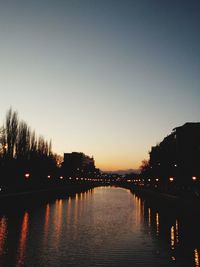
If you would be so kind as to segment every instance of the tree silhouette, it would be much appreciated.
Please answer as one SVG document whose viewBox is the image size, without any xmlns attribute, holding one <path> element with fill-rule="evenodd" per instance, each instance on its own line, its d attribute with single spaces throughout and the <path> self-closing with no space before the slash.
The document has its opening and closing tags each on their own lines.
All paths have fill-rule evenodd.
<svg viewBox="0 0 200 267">
<path fill-rule="evenodd" d="M 34 184 L 38 186 L 43 182 L 50 173 L 56 175 L 57 171 L 57 163 L 56 161 L 57 155 L 53 154 L 52 149 L 52 145 L 51 141 L 49 142 L 42 136 L 37 137 L 34 130 L 33 132 L 27 123 L 18 119 L 18 115 L 16 111 L 13 112 L 11 107 L 6 114 L 5 124 L 0 128 L 0 171 L 2 175 L 0 177 L 0 182 L 10 187 L 18 185 L 22 186 L 23 182 L 27 184 L 27 179 L 24 178 L 29 178 L 29 184 Z M 31 175 L 25 175 L 28 171 Z"/>
<path fill-rule="evenodd" d="M 10 108 L 7 113 L 6 118 L 5 135 L 6 139 L 7 151 L 7 155 L 9 159 L 13 159 L 15 150 L 16 143 L 18 132 L 18 117 L 17 112 L 13 112 L 12 109 L 13 108 Z"/>
</svg>

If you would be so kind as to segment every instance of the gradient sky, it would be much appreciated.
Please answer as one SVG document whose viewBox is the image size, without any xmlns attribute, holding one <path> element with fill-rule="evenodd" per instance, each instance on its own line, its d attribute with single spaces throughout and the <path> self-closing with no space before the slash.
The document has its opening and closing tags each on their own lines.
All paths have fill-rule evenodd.
<svg viewBox="0 0 200 267">
<path fill-rule="evenodd" d="M 10 1 L 0 1 L 0 121 L 2 125 L 6 112 L 10 106 L 19 113 L 19 117 L 24 120 L 39 134 L 52 141 L 54 151 L 61 155 L 65 152 L 80 151 L 95 157 L 97 167 L 106 170 L 138 168 L 143 159 L 148 159 L 148 152 L 152 146 L 161 141 L 174 127 L 179 126 L 188 121 L 200 121 L 200 0 L 170 0 L 166 1 L 156 0 L 49 0 L 24 0 Z"/>
</svg>

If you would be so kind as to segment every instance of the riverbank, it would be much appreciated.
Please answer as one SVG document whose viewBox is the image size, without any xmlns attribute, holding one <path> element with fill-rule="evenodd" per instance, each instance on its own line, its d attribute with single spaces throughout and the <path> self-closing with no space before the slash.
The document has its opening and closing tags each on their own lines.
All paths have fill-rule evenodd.
<svg viewBox="0 0 200 267">
<path fill-rule="evenodd" d="M 76 193 L 87 192 L 87 191 L 92 189 L 97 186 L 99 186 L 97 184 L 93 182 L 94 183 L 72 183 L 65 185 L 57 185 L 53 187 L 45 188 L 41 189 L 29 190 L 19 192 L 5 193 L 0 194 L 0 205 L 1 207 L 5 207 L 14 205 L 15 206 L 20 203 L 27 204 L 27 205 L 37 203 L 43 201 L 48 201 L 51 199 L 60 198 L 64 198 L 75 195 Z"/>
<path fill-rule="evenodd" d="M 63 185 L 55 185 L 48 188 L 39 189 L 25 190 L 20 192 L 0 193 L 0 206 L 10 206 L 14 203 L 28 203 L 27 204 L 43 201 L 47 201 L 51 199 L 60 198 L 66 198 L 74 195 L 77 193 L 85 192 L 99 186 L 114 186 L 128 189 L 134 194 L 141 198 L 152 206 L 156 208 L 166 208 L 164 207 L 185 211 L 196 212 L 200 212 L 200 199 L 196 198 L 191 198 L 182 196 L 174 195 L 167 193 L 162 192 L 139 186 L 134 185 L 129 183 L 118 183 L 112 184 L 95 182 L 79 183 L 72 183 L 74 182 Z"/>
<path fill-rule="evenodd" d="M 186 196 L 187 195 L 183 196 L 174 195 L 167 193 L 153 190 L 144 187 L 127 184 L 125 185 L 121 185 L 121 187 L 123 187 L 127 189 L 130 189 L 131 192 L 135 194 L 141 198 L 145 201 L 149 203 L 149 205 L 153 206 L 156 208 L 171 208 L 171 209 L 187 213 L 200 213 L 200 199 L 198 198 L 193 198 Z"/>
</svg>

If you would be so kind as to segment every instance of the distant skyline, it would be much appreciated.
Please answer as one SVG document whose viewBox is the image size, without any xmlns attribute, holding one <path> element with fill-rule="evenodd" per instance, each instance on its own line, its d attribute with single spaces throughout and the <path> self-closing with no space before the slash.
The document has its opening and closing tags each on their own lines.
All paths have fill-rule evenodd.
<svg viewBox="0 0 200 267">
<path fill-rule="evenodd" d="M 94 157 L 97 167 L 103 170 L 138 169 L 143 159 L 148 159 L 148 151 L 170 133 L 173 128 L 182 125 L 186 122 L 195 122 L 200 121 L 200 1 L 171 0 L 167 1 L 149 0 L 76 0 L 66 1 L 40 0 L 19 0 L 0 2 L 0 30 L 1 34 L 0 51 L 0 94 L 1 98 L 0 113 L 0 124 L 2 124 L 7 110 L 11 107 L 19 112 L 19 117 L 27 122 L 37 133 L 43 135 L 47 139 L 52 139 L 53 151 L 61 155 L 65 152 L 79 151 Z"/>
</svg>

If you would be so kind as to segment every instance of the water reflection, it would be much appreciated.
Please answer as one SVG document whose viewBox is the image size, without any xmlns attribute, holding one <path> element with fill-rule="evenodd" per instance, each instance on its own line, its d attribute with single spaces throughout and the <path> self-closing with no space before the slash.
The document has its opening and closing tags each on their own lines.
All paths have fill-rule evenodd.
<svg viewBox="0 0 200 267">
<path fill-rule="evenodd" d="M 199 267 L 199 253 L 197 249 L 194 250 L 194 255 L 195 267 Z"/>
<path fill-rule="evenodd" d="M 170 236 L 171 240 L 171 244 L 172 256 L 171 257 L 172 261 L 175 261 L 176 259 L 174 252 L 175 246 L 175 233 L 174 226 L 171 226 Z"/>
<path fill-rule="evenodd" d="M 171 236 L 170 234 L 171 240 L 171 249 L 174 250 L 175 246 L 175 235 L 174 226 L 171 226 Z"/>
<path fill-rule="evenodd" d="M 159 233 L 159 214 L 160 213 L 156 212 L 156 234 L 158 237 Z"/>
<path fill-rule="evenodd" d="M 179 227 L 178 220 L 176 220 L 176 227 L 175 225 L 176 233 L 176 242 L 178 245 L 179 239 Z"/>
<path fill-rule="evenodd" d="M 74 231 L 76 231 L 76 227 L 78 223 L 78 216 L 79 202 L 79 197 L 78 192 L 75 196 L 75 200 L 74 211 L 74 227 L 75 225 L 74 229 L 75 227 Z"/>
<path fill-rule="evenodd" d="M 151 210 L 152 209 L 148 208 L 148 227 L 151 227 Z"/>
<path fill-rule="evenodd" d="M 141 198 L 140 198 L 137 196 L 133 196 L 133 201 L 135 208 L 134 210 L 133 208 L 133 215 L 135 218 L 136 222 L 136 226 L 139 228 L 141 225 L 141 221 L 143 218 L 144 207 L 144 203 L 142 202 Z"/>
<path fill-rule="evenodd" d="M 54 215 L 54 237 L 55 247 L 57 250 L 60 242 L 60 239 L 62 227 L 62 209 L 63 201 L 62 199 L 56 200 L 56 205 Z"/>
<path fill-rule="evenodd" d="M 57 266 L 88 267 L 120 267 L 137 266 L 160 267 L 173 265 L 174 266 L 192 266 L 199 267 L 200 230 L 199 227 L 200 222 L 197 217 L 193 216 L 188 217 L 176 210 L 166 207 L 165 208 L 159 207 L 136 195 L 127 190 L 116 188 L 102 187 L 82 193 L 78 193 L 62 199 L 58 199 L 25 212 L 13 213 L 0 217 L 0 266 L 15 266 L 19 267 L 32 266 L 42 267 L 45 266 L 53 267 Z"/>
<path fill-rule="evenodd" d="M 3 216 L 0 220 L 0 258 L 4 253 L 4 248 L 7 232 L 7 222 L 5 217 Z"/>
<path fill-rule="evenodd" d="M 44 231 L 44 243 L 46 244 L 48 238 L 49 226 L 50 209 L 50 205 L 49 202 L 46 206 L 45 216 Z"/>
<path fill-rule="evenodd" d="M 170 242 L 172 255 L 171 256 L 172 261 L 175 261 L 176 259 L 176 257 L 177 251 L 176 251 L 178 243 L 179 243 L 179 224 L 177 218 L 174 225 L 171 225 L 170 232 Z"/>
<path fill-rule="evenodd" d="M 22 266 L 24 265 L 24 261 L 26 246 L 28 230 L 28 226 L 29 216 L 28 212 L 25 212 L 24 215 L 21 227 L 21 233 L 19 242 L 18 251 L 17 260 L 16 265 L 17 267 Z"/>
<path fill-rule="evenodd" d="M 171 207 L 166 207 L 162 208 L 162 206 L 151 202 L 146 201 L 144 202 L 145 210 L 144 217 L 146 224 L 148 230 L 147 231 L 154 240 L 159 242 L 158 256 L 164 254 L 169 253 L 169 257 L 173 266 L 200 266 L 199 259 L 199 252 L 200 242 L 199 238 L 200 234 L 200 230 L 199 226 L 200 222 L 200 218 L 197 217 L 197 214 L 193 214 L 184 210 Z M 136 200 L 136 204 L 138 205 L 140 201 Z"/>
</svg>

